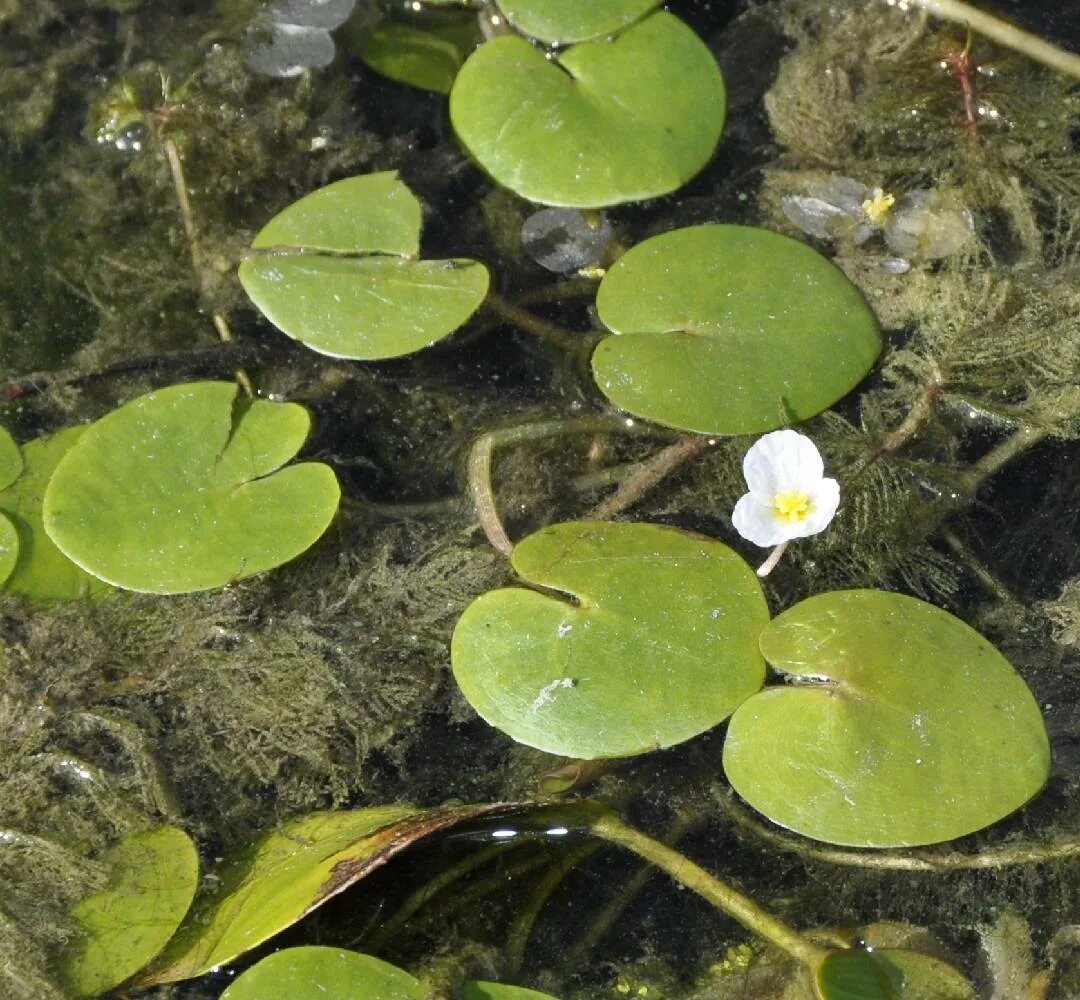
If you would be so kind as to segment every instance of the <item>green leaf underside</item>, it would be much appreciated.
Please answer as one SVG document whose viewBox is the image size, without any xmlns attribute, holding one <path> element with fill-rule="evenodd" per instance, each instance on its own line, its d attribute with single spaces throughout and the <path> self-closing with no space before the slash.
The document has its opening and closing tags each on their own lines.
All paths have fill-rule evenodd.
<svg viewBox="0 0 1080 1000">
<path fill-rule="evenodd" d="M 252 244 L 252 248 L 300 247 L 327 252 L 350 253 L 377 253 L 411 257 L 418 255 L 421 224 L 421 203 L 393 170 L 345 178 L 314 191 L 282 210 L 257 234 Z"/>
<path fill-rule="evenodd" d="M 237 385 L 223 382 L 198 382 L 174 386 L 139 397 L 93 424 L 58 465 L 44 496 L 44 527 L 65 555 L 95 576 L 126 589 L 158 593 L 178 593 L 213 588 L 276 567 L 305 551 L 323 534 L 335 514 L 341 494 L 334 473 L 325 464 L 303 463 L 281 468 L 299 449 L 309 430 L 310 418 L 302 406 L 237 399 Z"/>
<path fill-rule="evenodd" d="M 429 995 L 425 986 L 405 971 L 371 956 L 331 947 L 305 946 L 285 949 L 263 959 L 245 972 L 224 991 L 220 1000 L 424 1000 Z"/>
<path fill-rule="evenodd" d="M 735 225 L 703 225 L 673 231 L 644 241 L 620 258 L 603 279 L 596 298 L 599 317 L 614 334 L 599 343 L 592 358 L 593 377 L 604 394 L 621 410 L 669 426 L 708 434 L 754 434 L 807 419 L 841 399 L 868 373 L 883 347 L 875 317 L 858 290 L 837 267 L 805 244 L 765 230 Z"/>
<path fill-rule="evenodd" d="M 163 827 L 126 837 L 107 854 L 105 861 L 110 873 L 109 887 L 82 900 L 71 911 L 83 934 L 67 952 L 61 963 L 61 976 L 66 986 L 75 996 L 95 996 L 125 981 L 158 954 L 172 936 L 190 906 L 198 884 L 199 870 L 197 850 L 184 831 L 171 827 Z"/>
<path fill-rule="evenodd" d="M 675 190 L 697 173 L 710 158 L 720 138 L 725 112 L 725 92 L 721 74 L 710 52 L 693 31 L 671 14 L 660 11 L 626 30 L 613 41 L 586 42 L 562 52 L 553 63 L 542 51 L 520 37 L 503 36 L 485 44 L 470 56 L 459 73 L 450 96 L 450 117 L 461 142 L 497 182 L 534 202 L 571 207 L 597 207 L 650 198 Z"/>
<path fill-rule="evenodd" d="M 462 990 L 463 1000 L 556 1000 L 551 995 L 525 988 L 497 983 L 478 981 L 464 983 Z"/>
<path fill-rule="evenodd" d="M 21 474 L 23 470 L 23 460 L 21 451 L 18 445 L 4 428 L 0 426 L 0 490 L 4 490 L 14 482 Z"/>
<path fill-rule="evenodd" d="M 723 765 L 735 790 L 755 808 L 780 825 L 821 841 L 861 847 L 913 846 L 954 839 L 990 825 L 1026 803 L 1044 784 L 1051 766 L 1048 740 L 1040 711 L 1023 680 L 987 640 L 947 612 L 912 598 L 880 591 L 858 590 L 827 593 L 806 599 L 773 620 L 761 634 L 761 649 L 767 661 L 798 684 L 768 688 L 744 702 L 730 719 Z"/>
<path fill-rule="evenodd" d="M 266 941 L 382 865 L 415 841 L 459 823 L 507 810 L 503 804 L 422 811 L 403 806 L 385 806 L 346 811 L 317 812 L 288 821 L 224 863 L 218 873 L 220 879 L 217 891 L 197 900 L 188 917 L 157 963 L 137 979 L 140 986 L 178 981 L 199 976 Z"/>
<path fill-rule="evenodd" d="M 816 971 L 815 986 L 820 1000 L 974 1000 L 975 992 L 971 985 L 955 968 L 938 959 L 905 949 L 879 949 L 868 951 L 854 950 L 829 953 Z"/>
<path fill-rule="evenodd" d="M 246 292 L 268 319 L 286 334 L 327 355 L 360 360 L 386 359 L 415 352 L 444 338 L 465 323 L 486 297 L 489 279 L 486 267 L 472 260 L 415 260 L 393 257 L 336 257 L 300 253 L 249 259 L 241 264 L 238 275 Z"/>
<path fill-rule="evenodd" d="M 456 75 L 466 56 L 481 39 L 475 14 L 469 12 L 463 24 L 456 19 L 449 24 L 425 28 L 392 22 L 380 22 L 363 33 L 358 46 L 358 55 L 367 66 L 386 77 L 422 89 L 445 94 L 449 93 Z"/>
<path fill-rule="evenodd" d="M 76 426 L 28 443 L 22 449 L 23 474 L 7 489 L 0 492 L 0 510 L 10 519 L 18 539 L 18 558 L 4 588 L 35 600 L 66 600 L 98 595 L 112 590 L 106 583 L 87 573 L 63 554 L 46 532 L 42 516 L 42 504 L 46 488 L 56 466 L 81 437 L 86 427 Z"/>
<path fill-rule="evenodd" d="M 466 698 L 484 719 L 517 741 L 556 754 L 585 759 L 633 755 L 679 743 L 718 724 L 763 683 L 763 663 L 757 648 L 757 636 L 769 616 L 757 577 L 738 555 L 719 542 L 656 525 L 572 521 L 543 529 L 516 545 L 511 557 L 513 567 L 525 582 L 573 595 L 578 603 L 523 588 L 499 589 L 481 596 L 467 608 L 455 628 L 451 649 L 454 675 Z"/>
<path fill-rule="evenodd" d="M 615 33 L 637 21 L 661 4 L 662 0 L 539 0 L 499 0 L 499 7 L 512 25 L 520 31 L 542 41 L 554 43 L 575 43 Z"/>
</svg>

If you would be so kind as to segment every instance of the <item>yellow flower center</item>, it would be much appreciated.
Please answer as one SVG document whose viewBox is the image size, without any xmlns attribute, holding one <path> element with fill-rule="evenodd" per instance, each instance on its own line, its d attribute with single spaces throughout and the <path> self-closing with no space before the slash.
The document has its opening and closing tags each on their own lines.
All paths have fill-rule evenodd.
<svg viewBox="0 0 1080 1000">
<path fill-rule="evenodd" d="M 789 523 L 795 523 L 803 521 L 808 517 L 812 510 L 813 505 L 810 497 L 806 492 L 800 491 L 792 491 L 774 495 L 772 506 L 778 520 Z"/>
<path fill-rule="evenodd" d="M 874 188 L 871 193 L 872 197 L 863 201 L 861 208 L 869 222 L 876 226 L 881 226 L 888 217 L 895 202 L 894 194 L 884 192 L 882 188 Z"/>
</svg>

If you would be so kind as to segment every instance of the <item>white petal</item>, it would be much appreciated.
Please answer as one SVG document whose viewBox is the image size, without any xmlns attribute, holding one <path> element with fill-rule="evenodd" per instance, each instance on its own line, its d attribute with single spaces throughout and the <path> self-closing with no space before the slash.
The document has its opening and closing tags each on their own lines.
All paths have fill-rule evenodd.
<svg viewBox="0 0 1080 1000">
<path fill-rule="evenodd" d="M 811 195 L 823 199 L 836 206 L 851 217 L 858 217 L 862 215 L 862 203 L 873 194 L 868 186 L 850 177 L 832 175 L 824 182 L 808 186 L 808 190 Z"/>
<path fill-rule="evenodd" d="M 790 524 L 788 537 L 795 538 L 807 537 L 823 531 L 835 516 L 838 506 L 840 497 L 838 481 L 831 478 L 824 478 L 810 494 L 812 506 L 808 515 L 803 521 Z"/>
<path fill-rule="evenodd" d="M 750 491 L 763 503 L 771 505 L 777 493 L 799 490 L 809 493 L 816 489 L 823 476 L 823 461 L 816 447 L 808 437 L 789 429 L 764 434 L 748 451 L 743 462 L 744 476 Z"/>
<path fill-rule="evenodd" d="M 847 219 L 848 215 L 844 210 L 819 198 L 800 196 L 788 196 L 781 199 L 781 209 L 789 220 L 803 232 L 819 238 L 830 238 L 833 234 L 833 224 L 837 217 Z"/>
<path fill-rule="evenodd" d="M 756 545 L 763 547 L 771 547 L 795 536 L 790 531 L 790 525 L 778 519 L 773 508 L 762 503 L 753 494 L 747 493 L 736 504 L 732 514 L 732 523 L 738 533 Z"/>
</svg>

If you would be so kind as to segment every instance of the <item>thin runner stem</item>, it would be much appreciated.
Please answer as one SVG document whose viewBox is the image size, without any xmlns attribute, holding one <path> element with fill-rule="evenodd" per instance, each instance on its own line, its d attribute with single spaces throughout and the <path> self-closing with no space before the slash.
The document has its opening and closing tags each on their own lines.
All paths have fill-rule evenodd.
<svg viewBox="0 0 1080 1000">
<path fill-rule="evenodd" d="M 704 451 L 715 440 L 699 435 L 694 435 L 682 438 L 663 449 L 636 469 L 633 474 L 623 481 L 611 496 L 593 508 L 585 517 L 591 519 L 605 520 L 612 517 L 637 503 L 650 491 L 681 466 Z"/>
<path fill-rule="evenodd" d="M 740 923 L 752 932 L 768 940 L 799 961 L 812 968 L 819 964 L 830 951 L 814 943 L 731 886 L 721 881 L 680 853 L 625 823 L 616 815 L 608 813 L 591 819 L 588 825 L 593 835 L 624 847 L 660 868 L 679 883 L 695 892 Z"/>
<path fill-rule="evenodd" d="M 492 468 L 495 449 L 569 434 L 584 433 L 589 434 L 606 433 L 658 437 L 666 436 L 666 432 L 661 429 L 621 418 L 597 416 L 541 421 L 504 428 L 483 434 L 473 442 L 467 461 L 467 474 L 469 491 L 482 528 L 493 547 L 507 557 L 514 547 L 499 517 L 492 482 Z"/>
<path fill-rule="evenodd" d="M 890 6 L 906 7 L 915 6 L 939 18 L 964 25 L 973 31 L 1063 74 L 1080 78 L 1080 55 L 1070 52 L 985 11 L 980 10 L 961 0 L 887 0 Z"/>
<path fill-rule="evenodd" d="M 759 820 L 739 804 L 731 792 L 718 788 L 715 793 L 716 800 L 732 823 L 740 829 L 777 848 L 811 860 L 846 866 L 880 870 L 941 872 L 961 870 L 1002 868 L 1022 864 L 1038 864 L 1080 857 L 1080 838 L 1062 839 L 1057 841 L 1009 843 L 970 854 L 955 851 L 945 852 L 926 851 L 899 853 L 878 850 L 864 851 L 824 847 L 782 832 Z"/>
</svg>

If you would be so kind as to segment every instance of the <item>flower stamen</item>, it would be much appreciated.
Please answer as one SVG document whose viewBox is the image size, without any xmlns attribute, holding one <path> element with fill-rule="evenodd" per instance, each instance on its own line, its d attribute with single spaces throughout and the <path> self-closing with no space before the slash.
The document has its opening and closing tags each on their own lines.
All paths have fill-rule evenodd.
<svg viewBox="0 0 1080 1000">
<path fill-rule="evenodd" d="M 889 217 L 896 200 L 894 195 L 886 192 L 881 187 L 874 187 L 870 193 L 871 197 L 863 201 L 861 207 L 866 218 L 872 225 L 881 228 Z"/>
<path fill-rule="evenodd" d="M 787 523 L 796 523 L 804 521 L 809 516 L 813 509 L 813 501 L 806 491 L 797 490 L 778 493 L 773 497 L 772 508 L 778 520 Z"/>
</svg>

